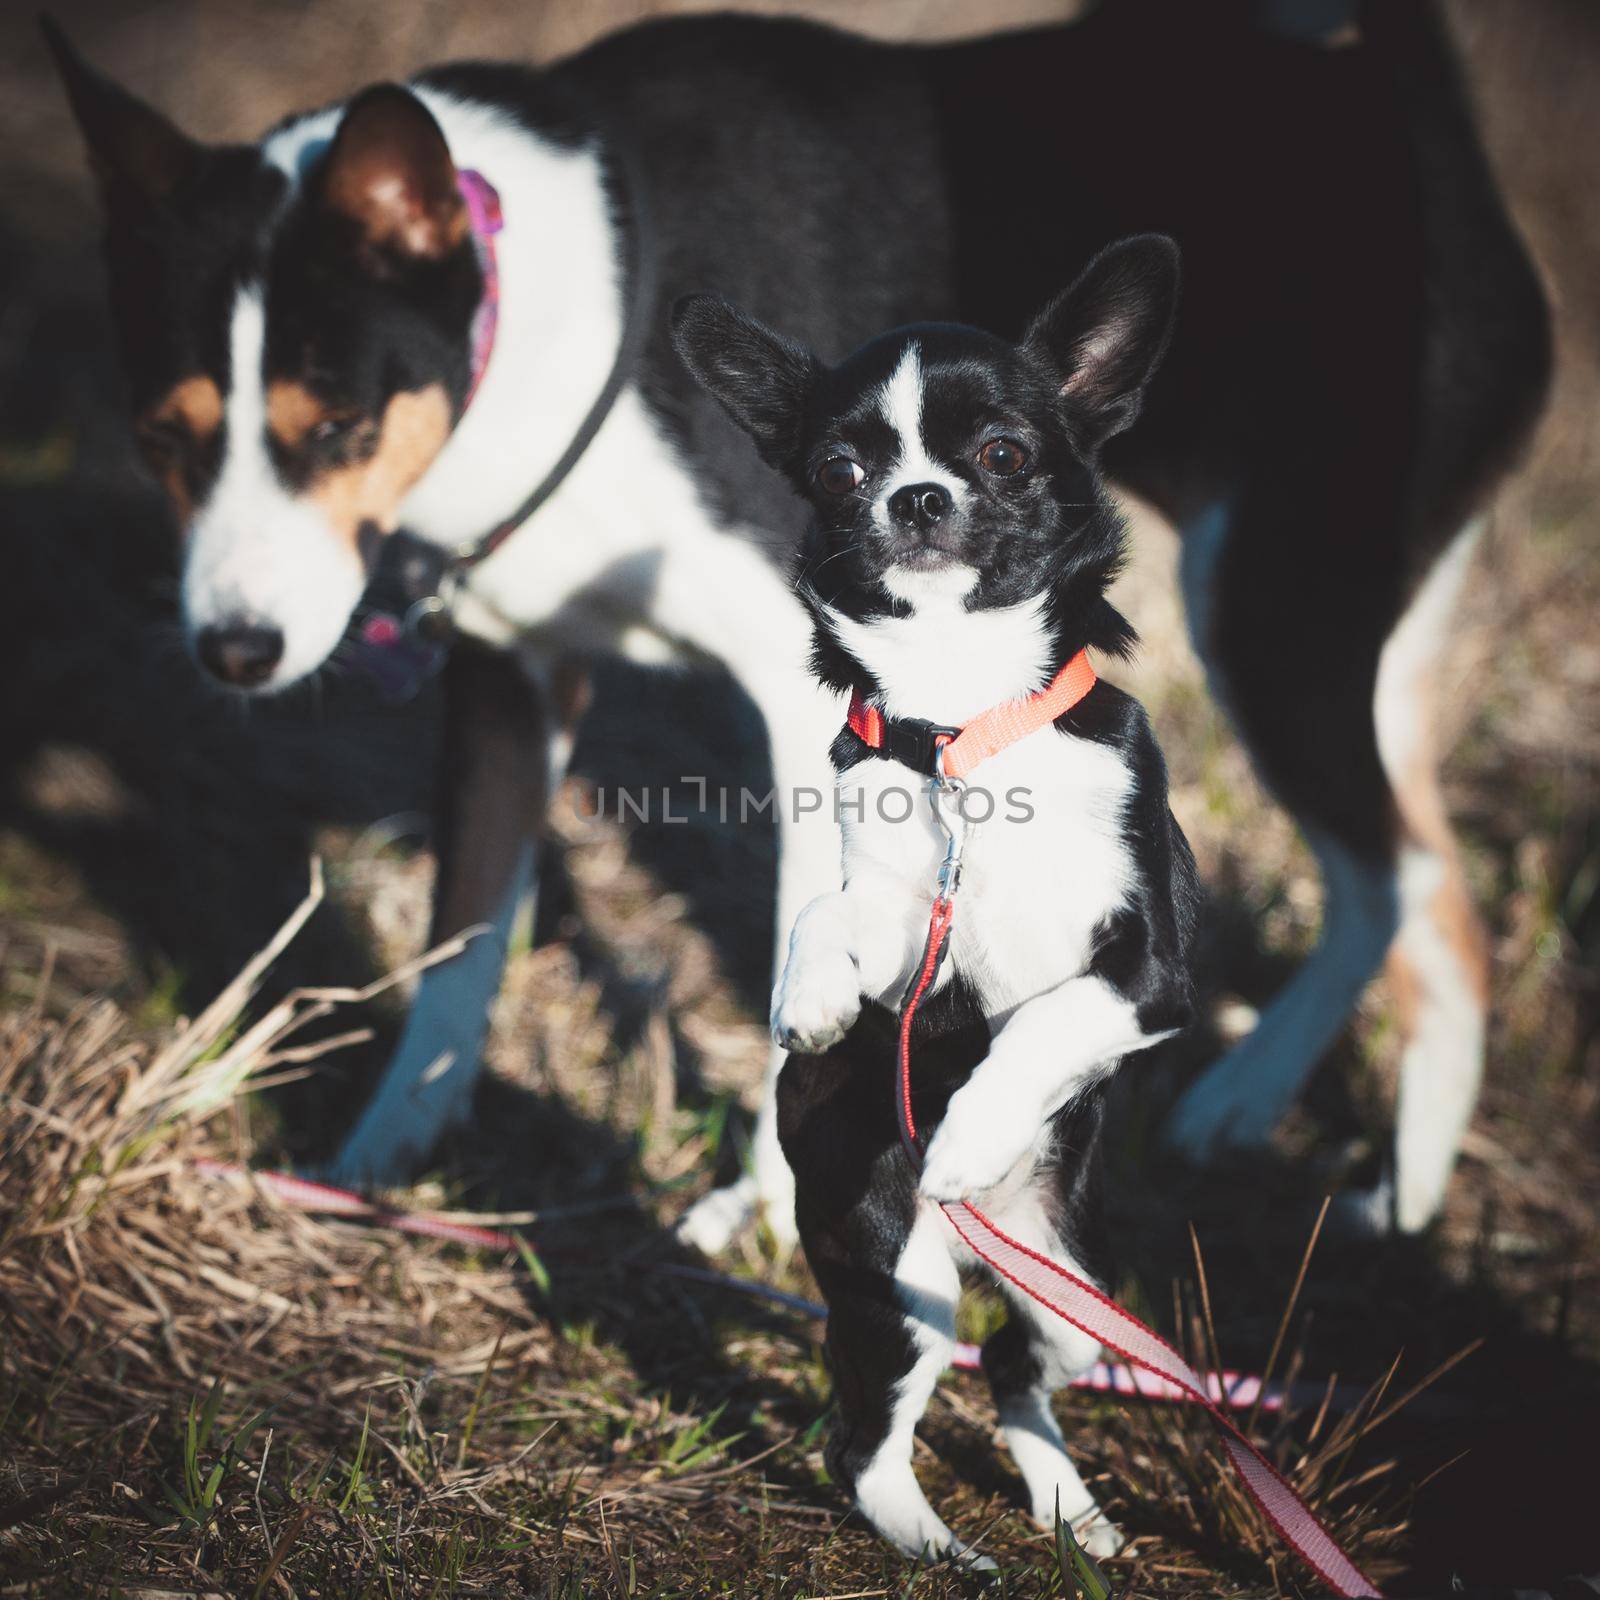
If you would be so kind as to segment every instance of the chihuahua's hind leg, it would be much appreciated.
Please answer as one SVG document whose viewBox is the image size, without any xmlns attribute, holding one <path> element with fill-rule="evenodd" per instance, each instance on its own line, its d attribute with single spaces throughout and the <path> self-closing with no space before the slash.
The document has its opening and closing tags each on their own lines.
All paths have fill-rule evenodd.
<svg viewBox="0 0 1600 1600">
<path fill-rule="evenodd" d="M 1101 1354 L 1098 1342 L 1021 1292 L 1008 1291 L 1009 1319 L 983 1346 L 982 1361 L 996 1404 L 1002 1434 L 1025 1483 L 1033 1520 L 1052 1530 L 1057 1515 L 1070 1526 L 1088 1553 L 1097 1558 L 1114 1555 L 1124 1542 L 1122 1532 L 1105 1516 L 1072 1460 L 1052 1405 L 1053 1394 L 1091 1367 Z M 1051 1216 L 1053 1211 L 1031 1189 L 1007 1205 L 996 1221 L 1013 1237 L 1081 1277 L 1089 1276 Z"/>
<path fill-rule="evenodd" d="M 808 1247 L 808 1257 L 825 1263 L 817 1273 L 829 1299 L 828 1349 L 835 1380 L 835 1417 L 826 1456 L 831 1475 L 852 1494 L 858 1510 L 876 1530 L 909 1556 L 925 1561 L 952 1559 L 981 1569 L 993 1566 L 958 1539 L 928 1503 L 912 1469 L 913 1433 L 954 1350 L 959 1278 L 940 1223 L 922 1209 L 894 1263 L 892 1281 L 886 1285 L 860 1261 L 842 1267 Z"/>
</svg>

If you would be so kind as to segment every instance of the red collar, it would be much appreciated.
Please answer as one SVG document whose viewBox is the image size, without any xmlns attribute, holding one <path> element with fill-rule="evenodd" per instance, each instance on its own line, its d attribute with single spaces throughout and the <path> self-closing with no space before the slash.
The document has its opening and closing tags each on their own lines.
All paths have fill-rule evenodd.
<svg viewBox="0 0 1600 1600">
<path fill-rule="evenodd" d="M 858 690 L 852 697 L 846 724 L 869 748 L 932 776 L 940 772 L 951 779 L 963 779 L 977 766 L 1011 744 L 1053 722 L 1082 701 L 1098 680 L 1086 650 L 1081 650 L 1061 668 L 1046 688 L 1024 699 L 1004 702 L 957 728 L 909 718 L 886 718 L 876 706 L 868 705 Z"/>
<path fill-rule="evenodd" d="M 457 173 L 458 188 L 465 205 L 483 279 L 483 289 L 471 327 L 471 376 L 463 411 L 471 404 L 487 368 L 496 337 L 500 303 L 500 285 L 495 238 L 503 229 L 504 221 L 498 192 L 482 174 L 472 169 L 460 169 Z"/>
</svg>

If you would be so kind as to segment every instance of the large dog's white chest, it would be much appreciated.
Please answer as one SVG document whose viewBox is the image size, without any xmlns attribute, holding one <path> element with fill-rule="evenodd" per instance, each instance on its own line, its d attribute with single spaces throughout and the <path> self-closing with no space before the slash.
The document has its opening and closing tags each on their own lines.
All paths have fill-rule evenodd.
<svg viewBox="0 0 1600 1600">
<path fill-rule="evenodd" d="M 963 801 L 969 821 L 963 858 L 963 875 L 946 972 L 957 971 L 973 985 L 989 1018 L 1002 1021 L 1017 1005 L 1084 971 L 1092 956 L 1096 928 L 1126 902 L 1135 870 L 1122 823 L 1131 774 L 1114 749 L 1060 733 L 1046 727 L 991 758 L 972 775 Z M 846 772 L 839 781 L 846 882 L 868 861 L 902 881 L 916 905 L 930 905 L 947 838 L 932 812 L 929 782 L 896 762 L 869 758 Z"/>
</svg>

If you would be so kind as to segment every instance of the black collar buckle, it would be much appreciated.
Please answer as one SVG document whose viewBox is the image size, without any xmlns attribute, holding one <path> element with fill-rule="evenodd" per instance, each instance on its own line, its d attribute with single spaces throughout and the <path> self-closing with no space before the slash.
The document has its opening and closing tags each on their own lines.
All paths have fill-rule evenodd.
<svg viewBox="0 0 1600 1600">
<path fill-rule="evenodd" d="M 956 739 L 961 731 L 959 727 L 938 724 L 925 719 L 913 718 L 884 718 L 880 754 L 928 776 L 936 776 L 935 757 L 940 746 Z"/>
</svg>

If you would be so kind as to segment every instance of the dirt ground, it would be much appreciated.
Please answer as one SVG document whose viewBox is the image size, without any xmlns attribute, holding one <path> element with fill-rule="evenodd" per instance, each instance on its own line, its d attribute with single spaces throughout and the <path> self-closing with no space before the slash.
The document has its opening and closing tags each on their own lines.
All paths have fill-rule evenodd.
<svg viewBox="0 0 1600 1600">
<path fill-rule="evenodd" d="M 646 1273 L 688 1197 L 736 1165 L 760 1059 L 772 843 L 759 829 L 632 827 L 586 819 L 584 795 L 619 778 L 674 785 L 687 742 L 711 779 L 759 786 L 765 758 L 758 718 L 726 683 L 608 670 L 556 820 L 560 846 L 532 944 L 513 955 L 475 1138 L 446 1150 L 414 1203 L 538 1214 L 544 1281 L 514 1260 L 284 1217 L 246 1192 L 196 1179 L 194 1160 L 314 1161 L 370 1077 L 399 1009 L 393 994 L 338 1022 L 379 1031 L 279 1089 L 136 1125 L 100 1097 L 108 1072 L 139 1084 L 301 899 L 313 850 L 328 861 L 329 899 L 276 967 L 259 1005 L 296 983 L 361 984 L 416 953 L 425 919 L 432 699 L 396 712 L 341 680 L 244 712 L 198 685 L 173 632 L 171 533 L 124 437 L 81 152 L 24 7 L 0 8 L 0 543 L 11 615 L 0 657 L 0 1589 L 5 1592 L 961 1594 L 963 1579 L 913 1575 L 848 1517 L 821 1475 L 817 1430 L 827 1383 L 806 1317 Z M 1550 288 L 1559 330 L 1558 400 L 1480 549 L 1444 669 L 1448 793 L 1493 942 L 1495 999 L 1487 1084 L 1443 1222 L 1425 1241 L 1318 1244 L 1289 1337 L 1300 1378 L 1403 1387 L 1479 1339 L 1430 1395 L 1354 1444 L 1311 1408 L 1269 1436 L 1398 1595 L 1441 1591 L 1449 1577 L 1532 1584 L 1599 1567 L 1593 1442 L 1600 1419 L 1600 538 L 1593 493 L 1600 470 L 1600 14 L 1582 0 L 1450 0 L 1493 160 Z M 1212 899 L 1204 942 L 1208 1024 L 1128 1086 L 1113 1128 L 1121 1292 L 1169 1332 L 1196 1339 L 1195 1228 L 1225 1364 L 1260 1370 L 1322 1193 L 1374 1175 L 1391 1118 L 1395 1048 L 1389 996 L 1376 986 L 1270 1152 L 1226 1173 L 1176 1171 L 1152 1138 L 1174 1089 L 1266 1000 L 1314 939 L 1320 896 L 1304 846 L 1259 788 L 1206 692 L 1180 619 L 1171 532 L 1142 514 L 1123 600 L 1147 644 L 1127 683 L 1150 704 Z M 549 58 L 660 4 L 322 0 L 65 1 L 54 10 L 86 51 L 202 136 L 246 138 L 287 110 L 456 54 Z M 1300 1579 L 1240 1507 L 1200 1424 L 1159 1408 L 1072 1399 L 1064 1412 L 1136 1542 L 1111 1577 L 1137 1594 L 1299 1593 Z M 918 1463 L 951 1519 L 1012 1562 L 1008 1593 L 1068 1593 L 1047 1545 L 1022 1524 L 981 1384 L 952 1377 L 931 1413 Z M 977 10 L 944 0 L 808 8 L 893 37 L 976 29 Z M 730 1270 L 805 1295 L 805 1271 L 750 1240 Z M 1012 0 L 981 11 L 986 28 L 1070 9 Z M 57 1096 L 57 1126 L 19 1111 Z M 261 1289 L 235 1305 L 217 1278 Z"/>
</svg>

